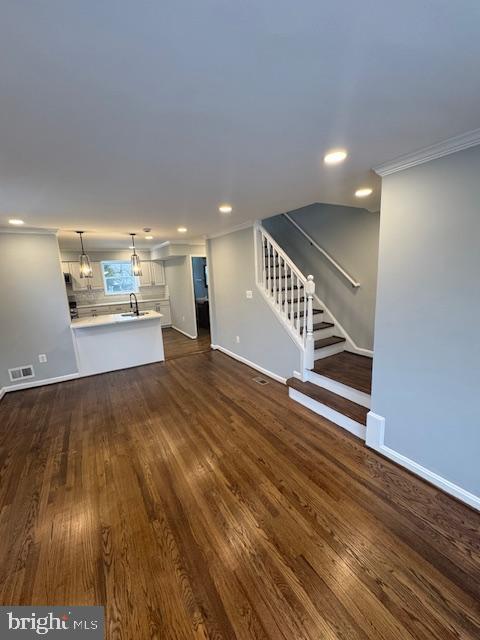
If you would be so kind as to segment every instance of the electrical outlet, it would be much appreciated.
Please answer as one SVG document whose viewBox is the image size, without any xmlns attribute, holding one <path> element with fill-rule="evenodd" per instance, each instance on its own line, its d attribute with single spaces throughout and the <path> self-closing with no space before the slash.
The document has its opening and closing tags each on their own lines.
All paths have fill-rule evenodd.
<svg viewBox="0 0 480 640">
<path fill-rule="evenodd" d="M 246 298 L 248 299 L 252 299 L 253 297 L 253 292 L 251 290 L 247 290 L 246 293 Z"/>
<path fill-rule="evenodd" d="M 47 361 L 47 355 L 45 354 L 39 354 L 38 358 L 40 363 L 46 363 Z"/>
<path fill-rule="evenodd" d="M 240 343 L 240 337 L 238 336 L 236 336 L 236 343 Z"/>
</svg>

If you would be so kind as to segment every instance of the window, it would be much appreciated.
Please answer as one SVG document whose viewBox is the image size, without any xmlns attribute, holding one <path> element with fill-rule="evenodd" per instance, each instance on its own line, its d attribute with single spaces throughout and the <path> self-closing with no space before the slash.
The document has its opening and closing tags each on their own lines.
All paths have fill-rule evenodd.
<svg viewBox="0 0 480 640">
<path fill-rule="evenodd" d="M 136 277 L 132 275 L 131 266 L 130 261 L 103 261 L 101 262 L 103 276 L 105 295 L 116 295 L 134 292 L 138 292 L 138 281 Z"/>
</svg>

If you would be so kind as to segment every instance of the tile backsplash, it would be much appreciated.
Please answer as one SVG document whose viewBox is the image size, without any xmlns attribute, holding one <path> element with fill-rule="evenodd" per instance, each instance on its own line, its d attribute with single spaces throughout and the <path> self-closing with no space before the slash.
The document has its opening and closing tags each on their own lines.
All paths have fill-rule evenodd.
<svg viewBox="0 0 480 640">
<path fill-rule="evenodd" d="M 73 291 L 69 286 L 67 290 L 69 297 L 76 300 L 77 306 L 96 305 L 103 303 L 107 303 L 114 304 L 121 301 L 128 301 L 128 293 L 106 296 L 102 290 L 82 291 Z M 169 297 L 168 286 L 164 285 L 158 286 L 141 287 L 137 296 L 139 302 L 149 300 Z"/>
</svg>

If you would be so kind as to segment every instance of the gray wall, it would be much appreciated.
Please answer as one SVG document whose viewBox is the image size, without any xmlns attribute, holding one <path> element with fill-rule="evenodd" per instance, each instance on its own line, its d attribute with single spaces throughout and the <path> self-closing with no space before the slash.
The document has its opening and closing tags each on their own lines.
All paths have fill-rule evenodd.
<svg viewBox="0 0 480 640">
<path fill-rule="evenodd" d="M 194 299 L 191 260 L 191 256 L 181 256 L 165 260 L 164 266 L 166 282 L 169 289 L 172 325 L 192 336 L 197 336 L 196 313 Z"/>
<path fill-rule="evenodd" d="M 389 447 L 475 494 L 480 496 L 480 417 L 479 402 L 480 376 L 480 147 L 475 147 L 386 177 L 383 182 L 382 197 L 372 410 L 385 417 L 385 444 Z"/>
<path fill-rule="evenodd" d="M 317 294 L 326 305 L 359 347 L 372 350 L 373 344 L 378 251 L 379 214 L 370 212 L 362 208 L 358 208 L 324 204 L 313 204 L 289 213 L 301 227 L 353 277 L 362 284 L 355 290 L 350 284 L 308 240 L 282 215 L 265 219 L 262 223 L 273 237 L 305 275 L 314 274 Z"/>
<path fill-rule="evenodd" d="M 210 298 L 212 343 L 221 346 L 278 375 L 285 378 L 292 376 L 294 370 L 300 371 L 300 351 L 256 287 L 254 267 L 254 237 L 253 227 L 209 240 L 208 245 L 209 290 Z M 246 299 L 246 290 L 252 290 L 253 299 Z M 240 342 L 236 343 L 236 336 L 240 336 Z"/>
<path fill-rule="evenodd" d="M 0 233 L 0 388 L 11 385 L 7 369 L 32 363 L 36 374 L 29 382 L 75 373 L 77 369 L 70 327 L 70 321 L 65 286 L 60 264 L 58 244 L 55 235 Z M 47 354 L 48 362 L 41 365 L 38 360 L 38 354 Z"/>
</svg>

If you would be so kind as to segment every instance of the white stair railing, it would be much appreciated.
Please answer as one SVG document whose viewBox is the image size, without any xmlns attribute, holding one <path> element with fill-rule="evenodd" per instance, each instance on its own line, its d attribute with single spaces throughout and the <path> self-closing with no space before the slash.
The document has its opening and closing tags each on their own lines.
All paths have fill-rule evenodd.
<svg viewBox="0 0 480 640">
<path fill-rule="evenodd" d="M 261 225 L 257 223 L 254 230 L 255 236 L 256 278 L 257 286 L 278 315 L 298 344 L 304 352 L 304 367 L 311 370 L 314 365 L 313 308 L 313 299 L 315 291 L 315 285 L 313 275 L 305 277 L 284 251 Z"/>
</svg>

